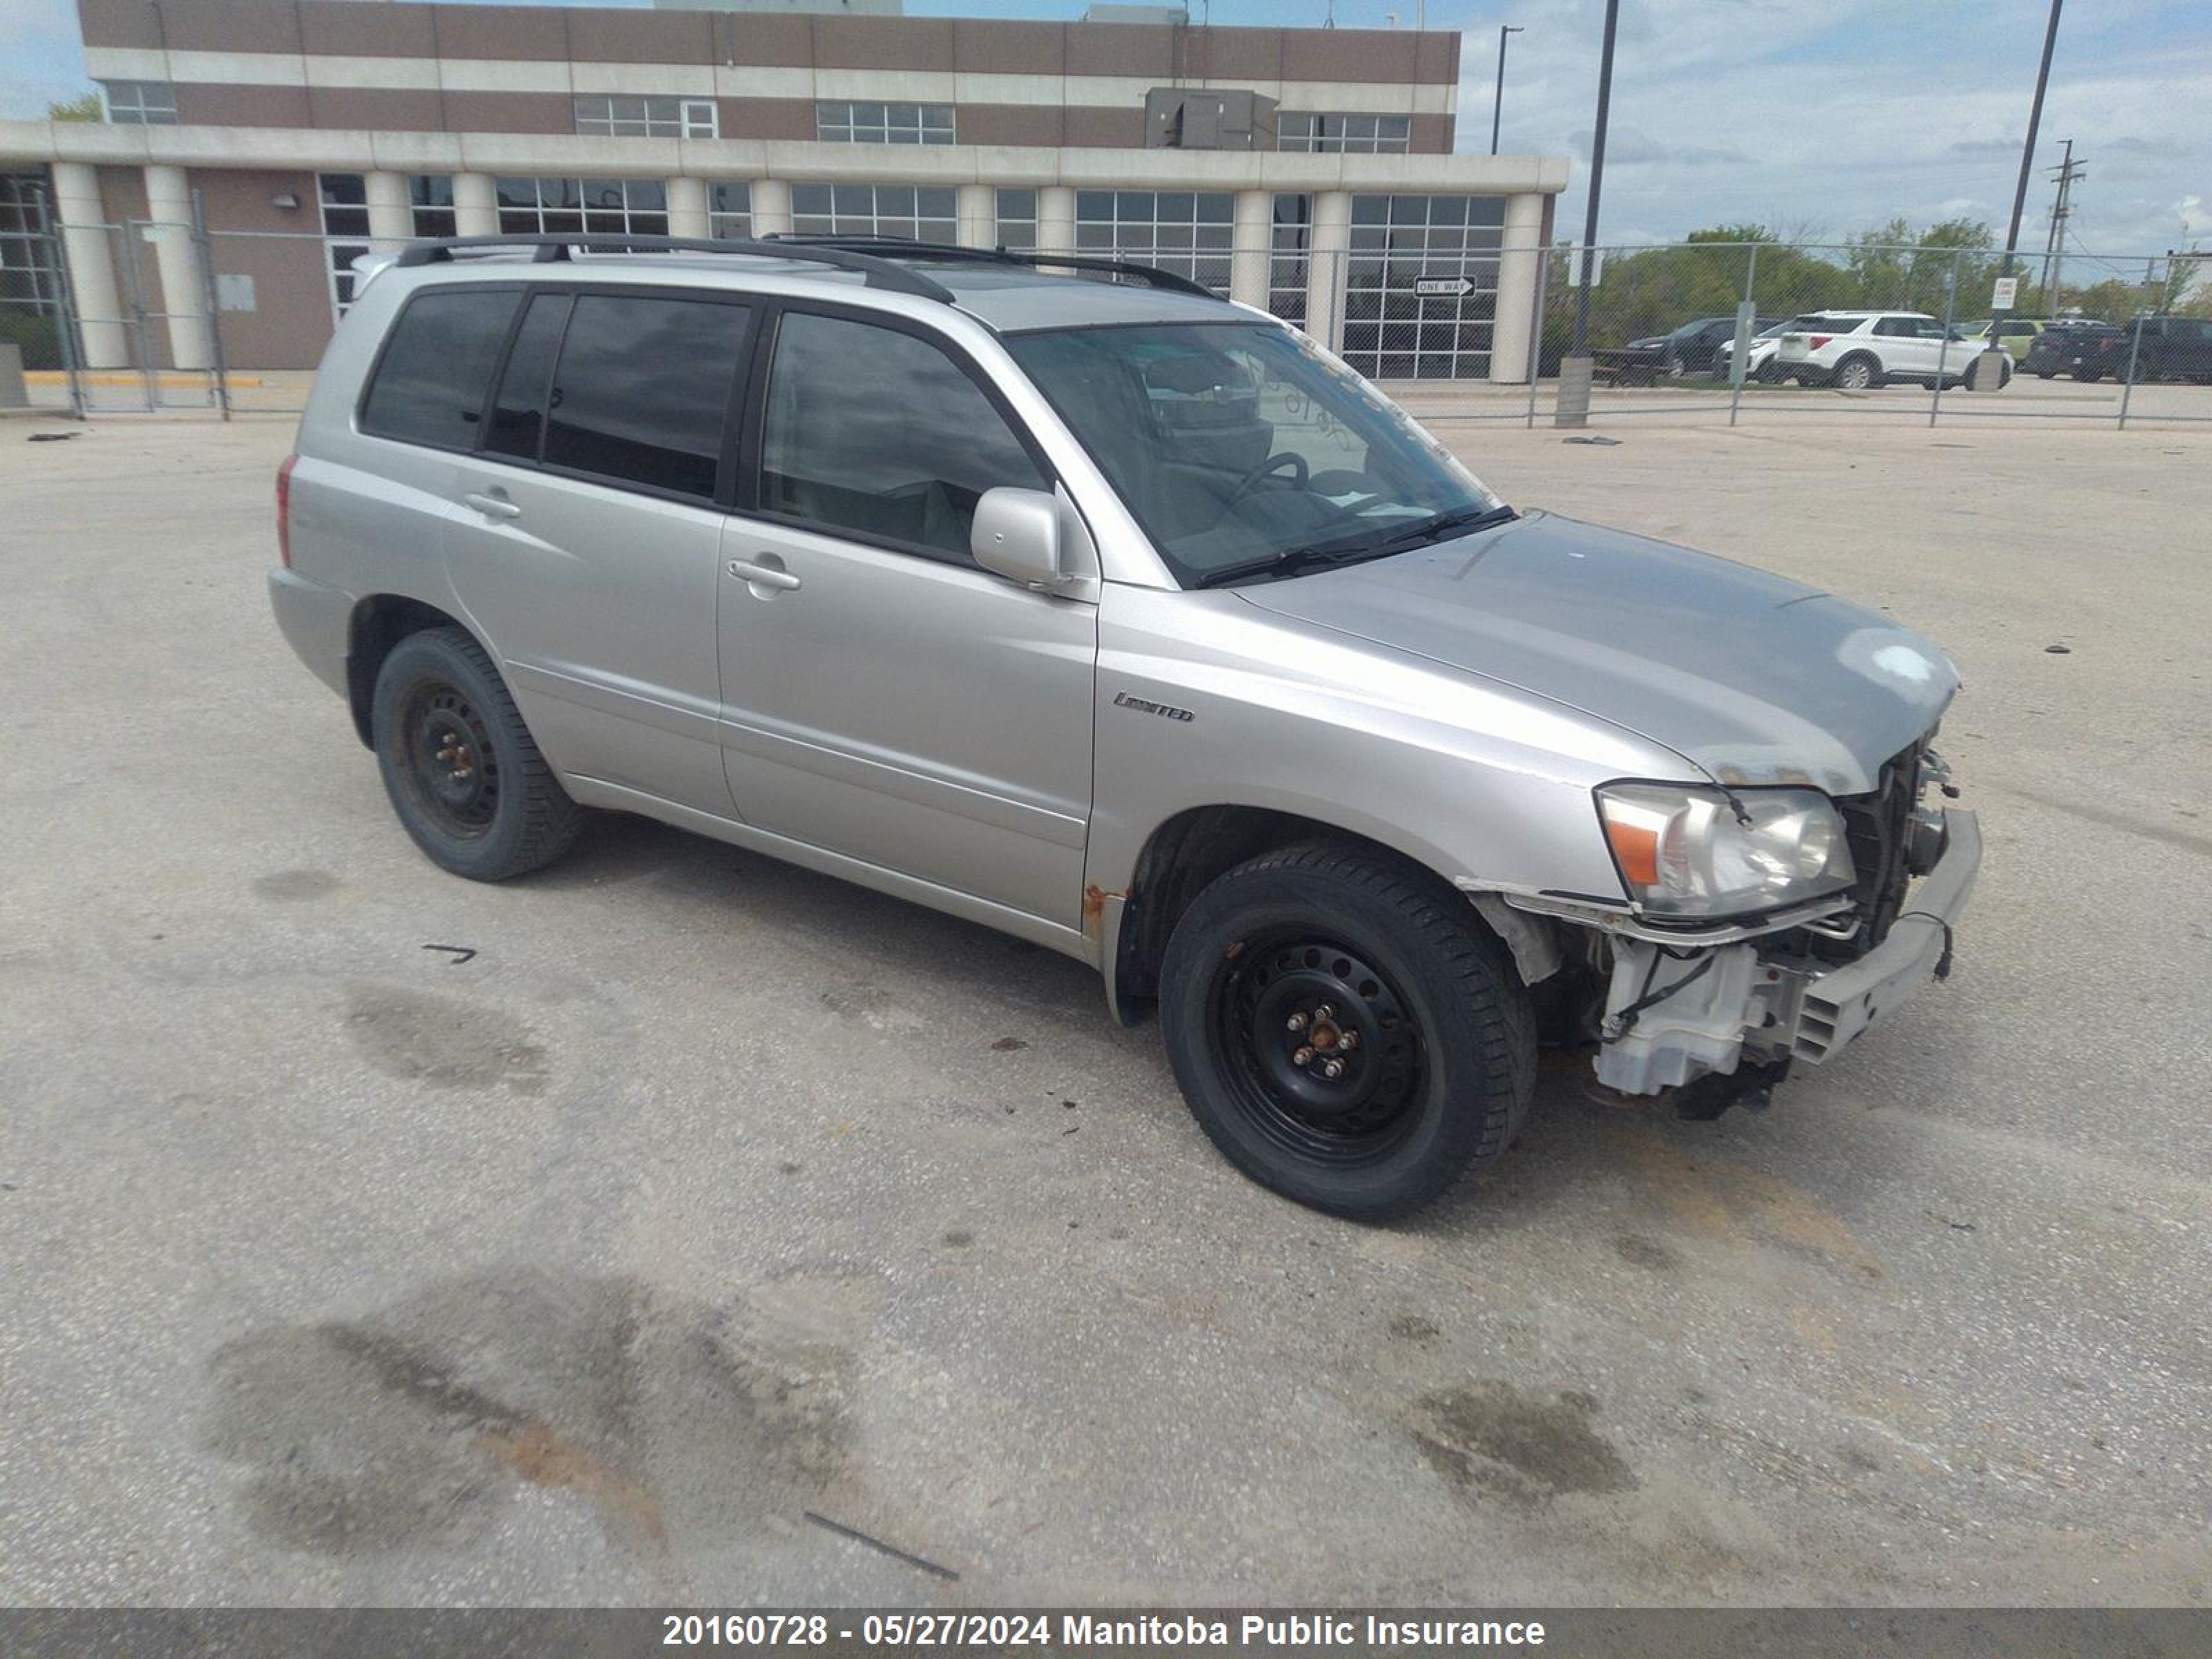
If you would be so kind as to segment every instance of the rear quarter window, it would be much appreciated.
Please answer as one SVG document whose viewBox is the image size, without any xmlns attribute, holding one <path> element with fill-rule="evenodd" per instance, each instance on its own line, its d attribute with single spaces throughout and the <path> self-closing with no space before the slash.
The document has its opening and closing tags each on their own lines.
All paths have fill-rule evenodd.
<svg viewBox="0 0 2212 1659">
<path fill-rule="evenodd" d="M 407 302 L 396 320 L 375 366 L 361 409 L 360 427 L 374 435 L 451 449 L 472 448 L 489 386 L 520 291 L 509 289 L 426 289 Z"/>
</svg>

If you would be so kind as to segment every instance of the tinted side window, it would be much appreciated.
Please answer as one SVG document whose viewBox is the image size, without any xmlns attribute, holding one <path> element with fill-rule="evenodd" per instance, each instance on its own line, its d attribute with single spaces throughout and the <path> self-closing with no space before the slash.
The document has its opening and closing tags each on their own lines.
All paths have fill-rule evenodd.
<svg viewBox="0 0 2212 1659">
<path fill-rule="evenodd" d="M 404 305 L 377 366 L 361 416 L 363 429 L 380 436 L 453 448 L 473 448 L 486 392 L 518 299 L 517 289 L 425 291 Z"/>
<path fill-rule="evenodd" d="M 936 346 L 908 333 L 836 318 L 792 312 L 781 323 L 769 378 L 763 444 L 762 506 L 830 529 L 857 532 L 966 557 L 974 508 L 982 492 L 996 486 L 1046 488 L 1048 483 L 992 403 L 963 370 Z"/>
<path fill-rule="evenodd" d="M 510 351 L 494 404 L 484 446 L 489 452 L 535 460 L 538 457 L 550 378 L 569 311 L 570 297 L 564 294 L 541 294 L 532 296 Z"/>
<path fill-rule="evenodd" d="M 702 300 L 584 294 L 577 295 L 553 379 L 543 453 L 544 464 L 704 498 L 713 496 L 726 420 L 750 313 L 749 307 Z"/>
</svg>

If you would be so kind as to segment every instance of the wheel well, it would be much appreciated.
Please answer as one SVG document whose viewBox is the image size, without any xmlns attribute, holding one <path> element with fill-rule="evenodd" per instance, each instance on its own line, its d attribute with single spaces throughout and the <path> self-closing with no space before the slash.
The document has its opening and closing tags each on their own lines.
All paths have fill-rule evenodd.
<svg viewBox="0 0 2212 1659">
<path fill-rule="evenodd" d="M 398 595 L 374 595 L 359 601 L 352 613 L 347 659 L 349 701 L 356 732 L 365 745 L 373 747 L 372 710 L 375 684 L 385 660 L 400 641 L 415 632 L 441 627 L 462 625 L 454 617 L 427 603 Z"/>
<path fill-rule="evenodd" d="M 1421 866 L 1395 848 L 1323 821 L 1270 809 L 1222 805 L 1188 809 L 1162 823 L 1149 838 L 1138 860 L 1130 886 L 1114 971 L 1118 1001 L 1125 1002 L 1156 996 L 1160 966 L 1176 925 L 1199 893 L 1218 876 L 1262 853 L 1304 842 L 1323 839 L 1364 847 L 1389 859 Z"/>
</svg>

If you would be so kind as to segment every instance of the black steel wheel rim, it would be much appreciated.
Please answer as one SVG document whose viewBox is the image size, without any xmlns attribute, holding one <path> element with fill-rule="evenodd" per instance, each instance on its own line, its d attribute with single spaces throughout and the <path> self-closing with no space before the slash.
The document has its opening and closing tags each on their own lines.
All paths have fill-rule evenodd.
<svg viewBox="0 0 2212 1659">
<path fill-rule="evenodd" d="M 1427 1045 L 1416 1017 L 1390 978 L 1359 951 L 1317 928 L 1290 927 L 1247 939 L 1224 954 L 1209 991 L 1209 1018 L 1232 1103 L 1250 1126 L 1284 1150 L 1340 1167 L 1373 1162 L 1400 1146 L 1417 1124 L 1427 1077 Z"/>
<path fill-rule="evenodd" d="M 473 839 L 487 832 L 497 816 L 501 781 L 499 757 L 488 726 L 464 691 L 441 678 L 425 678 L 410 687 L 403 702 L 398 724 L 401 749 L 399 771 L 414 801 L 439 830 L 457 839 Z"/>
</svg>

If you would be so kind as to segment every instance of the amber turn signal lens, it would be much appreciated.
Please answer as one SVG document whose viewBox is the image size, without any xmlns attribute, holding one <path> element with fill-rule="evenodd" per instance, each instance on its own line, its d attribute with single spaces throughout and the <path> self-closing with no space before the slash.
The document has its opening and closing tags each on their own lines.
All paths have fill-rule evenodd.
<svg viewBox="0 0 2212 1659">
<path fill-rule="evenodd" d="M 1658 829 L 1614 820 L 1605 824 L 1609 842 L 1625 879 L 1634 887 L 1655 886 L 1658 881 Z"/>
</svg>

